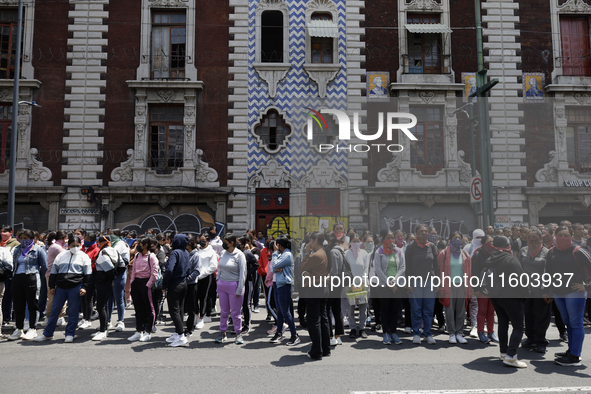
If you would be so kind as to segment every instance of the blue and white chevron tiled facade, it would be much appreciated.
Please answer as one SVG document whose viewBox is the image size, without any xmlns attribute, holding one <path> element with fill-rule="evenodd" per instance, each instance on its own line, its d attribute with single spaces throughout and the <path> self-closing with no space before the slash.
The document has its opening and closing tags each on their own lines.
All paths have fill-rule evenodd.
<svg viewBox="0 0 591 394">
<path fill-rule="evenodd" d="M 283 79 L 278 83 L 275 98 L 270 97 L 268 84 L 255 69 L 257 44 L 257 8 L 263 0 L 230 0 L 230 5 L 234 10 L 229 19 L 235 23 L 230 32 L 235 37 L 231 42 L 230 69 L 233 79 L 229 84 L 233 91 L 230 96 L 232 123 L 228 126 L 233 136 L 229 141 L 232 148 L 228 158 L 234 162 L 228 168 L 231 178 L 228 183 L 240 194 L 230 197 L 231 205 L 228 210 L 228 228 L 236 231 L 252 227 L 255 214 L 254 206 L 247 196 L 254 191 L 248 186 L 255 173 L 274 159 L 293 180 L 292 187 L 311 173 L 311 169 L 321 160 L 326 160 L 331 168 L 336 171 L 335 176 L 345 181 L 347 188 L 366 185 L 359 174 L 350 174 L 348 168 L 353 162 L 357 171 L 364 171 L 355 155 L 344 150 L 321 154 L 312 149 L 304 135 L 307 120 L 307 116 L 302 107 L 318 108 L 323 107 L 344 110 L 361 110 L 361 93 L 365 83 L 360 81 L 365 72 L 360 66 L 365 57 L 359 53 L 364 44 L 360 39 L 365 30 L 359 27 L 359 21 L 364 19 L 359 9 L 364 7 L 364 1 L 332 0 L 336 9 L 336 22 L 339 31 L 338 44 L 338 72 L 332 81 L 327 85 L 325 98 L 320 98 L 317 83 L 312 80 L 304 68 L 306 61 L 306 11 L 313 0 L 283 0 L 289 11 L 289 53 L 284 62 L 292 65 Z M 260 118 L 272 105 L 284 113 L 284 120 L 290 123 L 293 127 L 289 142 L 278 153 L 270 154 L 260 147 L 252 133 L 253 128 Z M 348 209 L 350 202 L 364 197 L 346 194 L 346 208 L 341 210 L 342 215 L 356 214 Z"/>
</svg>

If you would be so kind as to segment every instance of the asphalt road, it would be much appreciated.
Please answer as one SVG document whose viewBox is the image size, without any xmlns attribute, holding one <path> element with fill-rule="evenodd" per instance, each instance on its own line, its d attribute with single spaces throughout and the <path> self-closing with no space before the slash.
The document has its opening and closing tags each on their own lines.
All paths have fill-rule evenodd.
<svg viewBox="0 0 591 394">
<path fill-rule="evenodd" d="M 344 393 L 354 391 L 459 390 L 463 393 L 490 392 L 494 389 L 528 389 L 522 392 L 555 392 L 539 390 L 544 387 L 573 392 L 575 387 L 584 387 L 578 392 L 591 392 L 591 349 L 591 340 L 587 336 L 583 351 L 583 366 L 567 368 L 553 363 L 553 353 L 566 350 L 566 345 L 558 342 L 558 333 L 553 324 L 550 328 L 548 352 L 543 355 L 520 348 L 518 357 L 527 362 L 529 368 L 520 370 L 505 366 L 498 359 L 498 345 L 484 345 L 472 338 L 466 345 L 450 345 L 445 334 L 436 334 L 437 345 L 412 345 L 410 335 L 400 334 L 404 344 L 387 346 L 381 344 L 381 335 L 371 332 L 369 338 L 353 340 L 344 335 L 342 344 L 333 349 L 332 356 L 314 362 L 305 356 L 310 346 L 307 331 L 298 328 L 303 341 L 301 345 L 290 347 L 268 343 L 270 336 L 265 333 L 272 326 L 264 320 L 266 312 L 261 307 L 261 313 L 252 315 L 254 331 L 245 336 L 244 345 L 213 343 L 219 328 L 219 318 L 194 334 L 188 348 L 166 347 L 165 339 L 174 331 L 169 319 L 147 343 L 129 343 L 126 338 L 133 334 L 133 310 L 126 310 L 125 332 L 111 332 L 107 341 L 93 342 L 90 336 L 99 323 L 94 320 L 92 329 L 78 330 L 74 344 L 64 344 L 64 327 L 57 328 L 54 340 L 42 343 L 0 340 L 1 393 L 234 393 Z"/>
</svg>

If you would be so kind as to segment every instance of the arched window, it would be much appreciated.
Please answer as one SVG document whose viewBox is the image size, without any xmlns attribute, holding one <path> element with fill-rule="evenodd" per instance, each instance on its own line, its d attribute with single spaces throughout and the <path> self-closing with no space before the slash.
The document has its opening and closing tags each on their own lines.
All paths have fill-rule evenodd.
<svg viewBox="0 0 591 394">
<path fill-rule="evenodd" d="M 330 13 L 320 12 L 314 12 L 311 16 L 311 22 L 312 26 L 309 30 L 311 35 L 311 63 L 333 63 L 334 43 L 334 37 L 337 33 L 332 27 L 333 18 Z"/>
</svg>

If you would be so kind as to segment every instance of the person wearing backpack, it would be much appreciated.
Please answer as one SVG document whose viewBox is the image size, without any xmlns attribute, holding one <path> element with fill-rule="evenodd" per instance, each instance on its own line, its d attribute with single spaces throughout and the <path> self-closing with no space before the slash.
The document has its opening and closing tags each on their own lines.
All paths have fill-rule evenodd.
<svg viewBox="0 0 591 394">
<path fill-rule="evenodd" d="M 381 314 L 381 318 L 383 333 L 383 344 L 388 345 L 395 344 L 399 346 L 402 342 L 396 332 L 398 318 L 398 314 L 400 307 L 400 292 L 404 291 L 398 286 L 399 278 L 405 278 L 406 266 L 405 257 L 401 249 L 395 243 L 395 236 L 393 232 L 388 230 L 384 235 L 383 244 L 376 252 L 374 258 L 375 275 L 378 279 L 378 285 L 374 289 L 380 298 Z M 429 343 L 435 343 L 431 335 Z"/>
<path fill-rule="evenodd" d="M 546 339 L 546 333 L 551 321 L 551 303 L 547 303 L 543 298 L 542 283 L 535 284 L 534 281 L 530 280 L 530 288 L 533 296 L 525 300 L 525 334 L 527 339 L 520 345 L 525 348 L 531 348 L 536 352 L 544 354 L 548 343 Z M 528 245 L 524 247 L 519 251 L 518 258 L 525 272 L 532 278 L 535 276 L 541 278 L 545 270 L 547 255 L 549 251 L 542 243 L 542 232 L 536 227 L 531 227 L 527 237 Z"/>
<path fill-rule="evenodd" d="M 116 304 L 118 320 L 115 329 L 117 331 L 123 331 L 125 328 L 124 319 L 126 302 L 125 304 L 125 287 L 127 279 L 127 269 L 130 259 L 130 254 L 129 245 L 121 238 L 119 229 L 112 229 L 110 237 L 111 245 L 119 254 L 119 257 L 117 269 L 118 274 L 114 281 L 113 290 L 113 295 L 109 300 L 108 308 L 109 312 L 109 326 L 111 323 L 111 319 L 114 306 Z"/>
<path fill-rule="evenodd" d="M 466 315 L 466 299 L 472 300 L 472 289 L 470 285 L 471 269 L 470 255 L 467 251 L 462 249 L 462 234 L 457 231 L 451 234 L 448 246 L 438 255 L 438 259 L 441 274 L 444 279 L 439 290 L 439 299 L 445 310 L 446 323 L 449 336 L 449 343 L 454 344 L 466 344 L 467 340 L 463 336 L 464 323 Z M 469 279 L 464 283 L 464 277 Z"/>
<path fill-rule="evenodd" d="M 86 293 L 92 278 L 91 260 L 85 253 L 81 251 L 81 243 L 78 236 L 70 234 L 67 241 L 69 249 L 61 253 L 55 258 L 49 278 L 49 291 L 54 294 L 54 299 L 48 320 L 48 323 L 42 335 L 38 336 L 35 340 L 40 342 L 43 341 L 53 339 L 56 324 L 63 306 L 67 299 L 69 307 L 68 321 L 65 332 L 65 343 L 69 343 L 73 342 L 79 319 L 79 312 L 82 298 Z"/>
<path fill-rule="evenodd" d="M 589 273 L 591 272 L 591 256 L 588 251 L 574 244 L 572 240 L 572 230 L 565 226 L 560 226 L 556 231 L 556 245 L 549 252 L 546 259 L 546 268 L 545 273 L 552 276 L 551 286 L 546 289 L 545 299 L 547 303 L 553 299 L 567 328 L 568 338 L 568 350 L 563 353 L 556 353 L 555 363 L 564 366 L 580 366 L 582 348 L 585 334 L 583 320 L 587 295 L 585 284 L 590 281 Z"/>
<path fill-rule="evenodd" d="M 489 294 L 498 318 L 498 332 L 500 352 L 500 358 L 505 365 L 520 368 L 527 368 L 527 364 L 517 359 L 517 350 L 524 333 L 525 300 L 529 295 L 529 288 L 523 285 L 519 279 L 524 271 L 518 259 L 512 254 L 510 242 L 505 236 L 496 236 L 493 241 L 494 251 L 486 263 L 484 285 L 485 294 Z M 518 279 L 517 285 L 509 285 L 509 280 L 512 276 Z M 510 322 L 513 329 L 510 339 L 508 332 Z M 488 280 L 492 277 L 492 281 Z"/>
<path fill-rule="evenodd" d="M 108 301 L 113 293 L 113 284 L 114 280 L 117 276 L 117 262 L 119 259 L 119 254 L 111 246 L 110 236 L 103 235 L 98 238 L 97 242 L 99 249 L 95 262 L 96 270 L 94 278 L 97 302 L 97 310 L 99 317 L 99 331 L 93 335 L 93 341 L 100 341 L 107 338 L 108 332 Z"/>
<path fill-rule="evenodd" d="M 151 340 L 152 327 L 154 326 L 155 316 L 152 299 L 152 288 L 158 278 L 159 270 L 159 265 L 151 243 L 150 239 L 146 237 L 141 239 L 136 246 L 136 253 L 134 257 L 133 262 L 130 281 L 131 285 L 131 295 L 135 312 L 136 332 L 127 340 L 131 342 L 139 341 L 144 342 Z"/>
</svg>

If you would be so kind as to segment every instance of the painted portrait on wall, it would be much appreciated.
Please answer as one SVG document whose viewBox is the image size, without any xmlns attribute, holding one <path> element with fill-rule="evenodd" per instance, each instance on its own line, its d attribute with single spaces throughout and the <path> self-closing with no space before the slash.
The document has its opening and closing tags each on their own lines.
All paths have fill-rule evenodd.
<svg viewBox="0 0 591 394">
<path fill-rule="evenodd" d="M 390 82 L 390 77 L 389 72 L 367 72 L 366 76 L 367 86 L 367 97 L 368 101 L 389 101 L 389 94 L 388 90 Z"/>
<path fill-rule="evenodd" d="M 545 97 L 543 89 L 545 84 L 545 77 L 544 73 L 522 73 L 523 92 L 523 96 L 524 102 L 537 102 L 544 101 Z"/>
<path fill-rule="evenodd" d="M 475 72 L 462 72 L 461 74 L 462 82 L 464 85 L 463 98 L 463 102 L 468 102 L 468 98 L 470 94 L 475 93 L 477 89 L 477 85 L 476 74 Z M 475 102 L 477 98 L 473 97 L 471 101 Z"/>
</svg>

